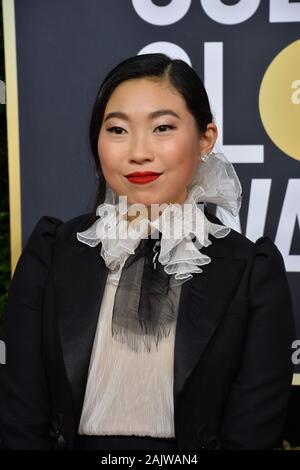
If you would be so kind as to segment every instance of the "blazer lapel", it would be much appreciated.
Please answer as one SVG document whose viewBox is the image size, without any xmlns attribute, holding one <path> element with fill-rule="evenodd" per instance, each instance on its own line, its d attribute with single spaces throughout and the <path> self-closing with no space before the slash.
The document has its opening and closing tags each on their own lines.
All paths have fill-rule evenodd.
<svg viewBox="0 0 300 470">
<path fill-rule="evenodd" d="M 73 397 L 76 430 L 78 428 L 84 397 L 91 353 L 99 315 L 100 308 L 106 282 L 108 270 L 100 254 L 101 243 L 93 248 L 78 241 L 71 242 L 60 239 L 57 244 L 56 261 L 54 275 L 57 297 L 58 315 L 57 320 L 65 366 Z"/>
<path fill-rule="evenodd" d="M 87 380 L 89 364 L 101 303 L 108 274 L 108 270 L 100 254 L 101 248 L 101 242 L 95 247 L 90 247 L 78 241 L 76 237 L 78 226 L 71 239 L 64 238 L 57 239 L 55 250 L 54 278 L 57 300 L 58 315 L 57 319 L 65 366 L 73 398 L 76 430 L 78 429 Z M 210 264 L 202 266 L 203 272 L 198 274 L 194 274 L 192 279 L 184 283 L 182 287 L 177 320 L 174 351 L 174 402 L 175 416 L 179 398 L 186 382 L 201 358 L 223 315 L 226 311 L 241 276 L 244 266 L 244 261 L 230 256 L 230 249 L 226 249 L 223 244 L 214 239 L 211 246 L 200 249 L 212 259 Z M 213 222 L 221 222 L 213 216 Z"/>
<path fill-rule="evenodd" d="M 202 248 L 201 252 L 207 254 L 211 259 L 210 263 L 201 267 L 203 273 L 194 274 L 192 279 L 183 284 L 181 294 L 177 320 L 174 350 L 174 404 L 175 412 L 182 391 L 187 380 L 200 360 L 230 303 L 241 278 L 245 265 L 245 261 L 241 259 L 226 258 L 226 254 L 220 250 L 214 249 L 213 244 L 206 248 Z"/>
<path fill-rule="evenodd" d="M 233 250 L 233 244 L 229 242 L 232 233 L 230 233 L 223 239 L 218 239 L 212 236 L 209 237 L 212 242 L 209 246 L 201 248 L 201 252 L 211 258 L 211 263 L 201 266 L 202 272 L 197 274 L 193 274 L 193 278 L 182 286 L 181 295 L 177 319 L 174 350 L 174 382 L 173 387 L 175 418 L 176 422 L 176 410 L 181 393 L 187 380 L 199 362 L 222 318 L 234 296 L 246 264 L 245 259 L 237 258 Z M 204 206 L 204 213 L 210 222 L 220 225 L 224 225 L 221 221 Z"/>
</svg>

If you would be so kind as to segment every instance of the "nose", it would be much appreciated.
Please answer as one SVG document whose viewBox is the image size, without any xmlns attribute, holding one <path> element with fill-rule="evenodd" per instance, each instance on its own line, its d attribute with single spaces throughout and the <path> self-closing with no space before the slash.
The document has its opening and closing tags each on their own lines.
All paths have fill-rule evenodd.
<svg viewBox="0 0 300 470">
<path fill-rule="evenodd" d="M 141 164 L 145 161 L 152 161 L 154 157 L 151 147 L 148 141 L 147 140 L 147 136 L 143 135 L 138 135 L 140 136 L 137 136 L 133 139 L 132 144 L 130 151 L 129 157 L 130 163 L 137 163 Z"/>
</svg>

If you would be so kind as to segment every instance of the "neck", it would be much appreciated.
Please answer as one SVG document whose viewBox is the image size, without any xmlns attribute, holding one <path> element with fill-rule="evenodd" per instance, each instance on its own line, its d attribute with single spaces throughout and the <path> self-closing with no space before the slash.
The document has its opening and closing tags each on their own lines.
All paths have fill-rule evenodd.
<svg viewBox="0 0 300 470">
<path fill-rule="evenodd" d="M 151 206 L 147 206 L 147 214 L 148 220 L 152 221 L 154 220 L 161 215 L 164 209 L 159 210 L 158 216 L 156 211 L 152 211 L 155 213 L 153 214 L 151 210 Z M 181 197 L 176 201 L 170 202 L 169 201 L 162 204 L 176 204 L 183 205 L 186 200 L 188 196 L 188 193 L 186 189 L 185 191 Z M 127 220 L 130 224 L 135 218 L 139 217 L 139 215 L 128 215 L 128 212 L 127 214 Z"/>
</svg>

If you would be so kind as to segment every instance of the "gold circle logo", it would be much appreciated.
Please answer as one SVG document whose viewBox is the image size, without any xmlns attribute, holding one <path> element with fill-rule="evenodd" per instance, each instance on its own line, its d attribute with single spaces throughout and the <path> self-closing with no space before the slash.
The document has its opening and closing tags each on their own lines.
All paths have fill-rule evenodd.
<svg viewBox="0 0 300 470">
<path fill-rule="evenodd" d="M 300 160 L 300 40 L 297 40 L 282 50 L 274 59 L 270 64 L 265 73 L 262 81 L 259 93 L 259 110 L 261 119 L 266 132 L 275 145 L 286 154 L 295 159 Z"/>
</svg>

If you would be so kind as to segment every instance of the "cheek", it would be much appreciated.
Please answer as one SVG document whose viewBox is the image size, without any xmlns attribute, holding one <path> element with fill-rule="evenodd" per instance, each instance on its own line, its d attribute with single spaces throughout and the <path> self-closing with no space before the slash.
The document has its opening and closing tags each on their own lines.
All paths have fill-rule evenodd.
<svg viewBox="0 0 300 470">
<path fill-rule="evenodd" d="M 175 139 L 172 140 L 172 149 L 176 157 L 180 160 L 185 158 L 185 156 L 194 156 L 197 151 L 198 141 L 188 130 L 182 129 L 180 133 L 177 134 Z"/>
<path fill-rule="evenodd" d="M 176 144 L 172 146 L 172 147 L 168 153 L 168 166 L 169 170 L 174 170 L 177 174 L 181 173 L 183 177 L 189 177 L 195 170 L 197 163 L 198 156 L 197 153 L 197 148 L 194 142 L 190 139 L 184 136 L 177 140 Z"/>
<path fill-rule="evenodd" d="M 98 154 L 103 171 L 107 168 L 108 169 L 113 169 L 118 167 L 119 165 L 119 159 L 120 161 L 119 153 L 114 145 L 106 139 L 101 136 L 101 133 L 98 140 Z"/>
</svg>

